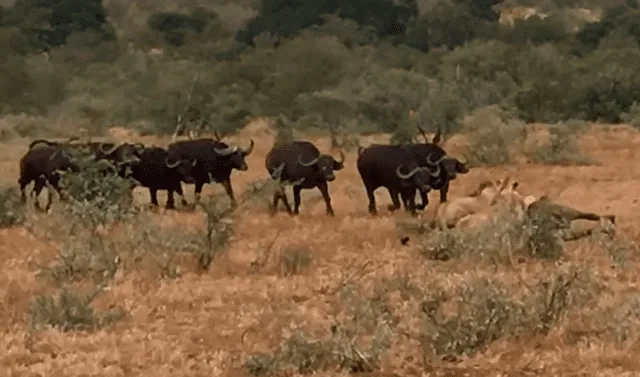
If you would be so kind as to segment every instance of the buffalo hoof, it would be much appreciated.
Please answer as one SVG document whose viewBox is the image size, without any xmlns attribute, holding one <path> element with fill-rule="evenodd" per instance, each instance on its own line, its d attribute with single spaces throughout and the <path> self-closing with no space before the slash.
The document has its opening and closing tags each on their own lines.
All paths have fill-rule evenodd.
<svg viewBox="0 0 640 377">
<path fill-rule="evenodd" d="M 428 204 L 418 204 L 420 205 L 416 205 L 415 208 L 417 210 L 421 210 L 421 211 L 425 209 L 427 205 Z"/>
<path fill-rule="evenodd" d="M 268 209 L 268 211 L 269 215 L 273 216 L 276 215 L 277 211 L 277 208 L 271 204 L 269 204 Z"/>
<path fill-rule="evenodd" d="M 175 210 L 176 208 L 174 204 L 169 205 L 168 203 L 165 207 L 166 210 Z"/>
<path fill-rule="evenodd" d="M 397 206 L 395 205 L 391 204 L 387 206 L 387 208 L 388 210 L 393 212 L 394 211 L 398 210 L 400 207 L 401 206 Z"/>
<path fill-rule="evenodd" d="M 184 199 L 181 200 L 181 205 L 185 207 L 188 207 L 189 205 L 189 203 Z"/>
<path fill-rule="evenodd" d="M 403 246 L 406 246 L 410 240 L 411 239 L 407 236 L 403 236 L 405 237 L 402 237 L 400 241 Z"/>
<path fill-rule="evenodd" d="M 331 216 L 335 216 L 335 214 L 333 210 L 334 209 L 327 209 L 326 212 L 327 215 Z"/>
</svg>

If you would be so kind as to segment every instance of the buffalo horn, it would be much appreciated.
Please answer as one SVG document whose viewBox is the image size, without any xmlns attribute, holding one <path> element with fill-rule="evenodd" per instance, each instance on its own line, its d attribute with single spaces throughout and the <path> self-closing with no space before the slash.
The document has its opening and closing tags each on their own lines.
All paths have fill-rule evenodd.
<svg viewBox="0 0 640 377">
<path fill-rule="evenodd" d="M 227 156 L 232 154 L 237 151 L 238 147 L 236 146 L 231 146 L 233 147 L 221 148 L 223 149 L 214 148 L 214 150 L 218 155 L 223 156 Z"/>
<path fill-rule="evenodd" d="M 115 144 L 114 145 L 114 146 L 106 150 L 105 149 L 104 147 L 106 143 L 100 143 L 99 146 L 99 150 L 102 154 L 107 155 L 109 155 L 115 152 L 120 146 L 124 144 L 125 143 Z"/>
<path fill-rule="evenodd" d="M 31 149 L 35 146 L 39 144 L 53 145 L 53 143 L 47 140 L 43 139 L 39 139 L 34 141 L 29 144 L 29 149 Z"/>
<path fill-rule="evenodd" d="M 166 158 L 165 156 L 165 164 L 167 167 L 171 169 L 177 167 L 181 162 L 180 160 L 176 160 L 175 163 L 170 163 L 167 156 Z"/>
<path fill-rule="evenodd" d="M 434 166 L 438 166 L 440 163 L 449 158 L 451 158 L 446 155 L 443 155 L 441 158 L 434 162 L 431 161 L 431 155 L 432 157 L 431 153 L 427 158 L 426 160 L 428 164 Z"/>
<path fill-rule="evenodd" d="M 422 128 L 420 125 L 416 125 L 417 129 L 419 130 L 422 135 L 424 139 L 426 144 L 430 143 L 430 141 L 427 137 L 426 133 Z"/>
<path fill-rule="evenodd" d="M 243 155 L 247 156 L 248 155 L 251 153 L 254 147 L 254 140 L 252 139 L 250 139 L 250 144 L 248 148 L 240 148 L 241 151 Z"/>
<path fill-rule="evenodd" d="M 462 154 L 462 156 L 464 159 L 464 161 L 460 161 L 459 159 L 459 161 L 461 164 L 466 166 L 469 162 L 468 157 L 464 154 Z"/>
<path fill-rule="evenodd" d="M 345 156 L 343 152 L 341 151 L 339 151 L 340 159 L 339 163 L 342 164 L 343 164 L 345 160 Z"/>
<path fill-rule="evenodd" d="M 406 175 L 401 173 L 401 171 L 400 171 L 403 165 L 399 165 L 396 170 L 396 173 L 399 178 L 404 180 L 409 179 L 419 171 L 420 171 L 420 167 L 417 167 L 407 174 Z"/>
<path fill-rule="evenodd" d="M 302 153 L 298 158 L 298 163 L 303 166 L 306 167 L 308 167 L 314 165 L 319 161 L 320 157 L 320 156 L 317 157 L 311 161 L 306 163 L 302 161 Z"/>
</svg>

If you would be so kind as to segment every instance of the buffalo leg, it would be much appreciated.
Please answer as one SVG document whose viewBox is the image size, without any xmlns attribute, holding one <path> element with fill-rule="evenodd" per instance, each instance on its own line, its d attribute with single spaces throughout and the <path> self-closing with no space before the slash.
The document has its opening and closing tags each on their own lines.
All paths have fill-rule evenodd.
<svg viewBox="0 0 640 377">
<path fill-rule="evenodd" d="M 273 213 L 277 212 L 278 205 L 280 200 L 282 200 L 285 206 L 288 213 L 290 214 L 292 213 L 292 209 L 288 201 L 284 188 L 279 188 L 274 194 L 273 198 L 272 209 Z"/>
<path fill-rule="evenodd" d="M 35 201 L 35 205 L 36 209 L 41 210 L 42 208 L 38 199 L 44 187 L 44 181 L 41 179 L 36 179 L 35 182 L 34 186 L 32 190 L 31 194 Z"/>
<path fill-rule="evenodd" d="M 174 188 L 172 190 L 180 196 L 182 206 L 187 206 L 188 204 L 184 196 L 184 192 L 180 183 L 178 182 Z"/>
<path fill-rule="evenodd" d="M 413 190 L 407 199 L 405 206 L 406 210 L 413 216 L 417 216 L 415 198 L 415 190 L 414 192 Z"/>
<path fill-rule="evenodd" d="M 369 200 L 368 211 L 371 215 L 376 215 L 377 213 L 376 202 L 374 192 L 376 190 L 370 187 L 366 187 L 367 195 Z"/>
<path fill-rule="evenodd" d="M 165 207 L 167 209 L 175 209 L 174 189 L 170 189 L 168 190 L 167 191 L 167 199 Z"/>
<path fill-rule="evenodd" d="M 26 191 L 26 187 L 30 182 L 31 181 L 19 179 L 19 182 L 21 194 L 21 200 L 24 204 L 27 200 Z"/>
<path fill-rule="evenodd" d="M 301 187 L 299 186 L 293 186 L 294 206 L 293 214 L 298 216 L 299 212 L 299 207 L 301 203 Z"/>
<path fill-rule="evenodd" d="M 415 190 L 402 190 L 400 193 L 402 201 L 402 203 L 404 206 L 406 212 L 410 212 L 415 211 L 416 204 L 415 203 Z"/>
<path fill-rule="evenodd" d="M 236 208 L 237 204 L 236 199 L 235 199 L 230 179 L 228 179 L 224 181 L 223 180 L 222 184 L 225 190 L 231 201 L 231 206 Z"/>
<path fill-rule="evenodd" d="M 331 200 L 328 189 L 328 185 L 326 182 L 322 182 L 322 183 L 318 185 L 318 189 L 319 189 L 324 199 L 326 206 L 326 211 L 327 215 L 334 216 L 334 211 L 331 205 Z"/>
<path fill-rule="evenodd" d="M 48 212 L 51 206 L 53 201 L 53 197 L 54 191 L 57 191 L 57 187 L 55 188 L 51 186 L 53 185 L 49 185 L 49 187 L 47 187 L 47 203 L 45 207 L 45 212 Z"/>
<path fill-rule="evenodd" d="M 201 194 L 204 184 L 203 182 L 197 182 L 195 183 L 194 196 L 194 205 L 197 205 L 200 201 Z"/>
<path fill-rule="evenodd" d="M 400 193 L 398 190 L 394 189 L 388 189 L 391 199 L 393 203 L 387 207 L 389 211 L 394 211 L 402 207 L 399 197 Z"/>
<path fill-rule="evenodd" d="M 149 188 L 150 198 L 151 203 L 152 205 L 157 207 L 159 204 L 158 205 L 157 193 L 157 189 L 153 188 Z"/>
<path fill-rule="evenodd" d="M 440 191 L 440 202 L 442 203 L 447 202 L 447 196 L 449 188 L 449 182 L 447 179 L 447 181 L 439 191 Z"/>
<path fill-rule="evenodd" d="M 421 204 L 417 205 L 416 203 L 415 208 L 419 210 L 424 210 L 428 205 L 429 200 L 428 199 L 428 192 L 424 192 L 419 190 L 419 192 L 421 199 Z M 445 193 L 445 197 L 446 199 L 446 195 Z"/>
</svg>

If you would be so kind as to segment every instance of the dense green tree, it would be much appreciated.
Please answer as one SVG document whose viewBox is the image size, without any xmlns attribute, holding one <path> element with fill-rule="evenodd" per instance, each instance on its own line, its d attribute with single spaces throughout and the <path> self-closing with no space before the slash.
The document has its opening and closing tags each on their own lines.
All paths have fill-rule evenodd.
<svg viewBox="0 0 640 377">
<path fill-rule="evenodd" d="M 67 38 L 73 33 L 91 32 L 100 36 L 100 40 L 113 40 L 115 36 L 113 29 L 108 22 L 105 8 L 100 0 L 17 0 L 13 7 L 7 10 L 5 16 L 1 19 L 4 25 L 19 27 L 30 40 L 34 48 L 41 50 L 48 50 L 55 46 L 60 46 L 66 43 Z"/>
<path fill-rule="evenodd" d="M 190 34 L 201 34 L 208 25 L 218 20 L 217 14 L 203 8 L 196 8 L 188 14 L 172 12 L 160 12 L 152 14 L 148 20 L 148 24 L 151 29 L 156 32 L 161 33 L 164 41 L 169 44 L 177 47 L 184 45 L 187 38 Z"/>
<path fill-rule="evenodd" d="M 372 26 L 379 37 L 403 35 L 406 31 L 406 24 L 418 15 L 416 0 L 402 0 L 398 1 L 386 0 L 263 0 L 260 13 L 252 20 L 237 35 L 238 40 L 253 45 L 253 38 L 262 33 L 267 33 L 283 37 L 289 37 L 296 34 L 301 30 L 314 25 L 322 25 L 326 21 L 324 15 L 332 14 L 345 19 L 351 19 L 362 25 Z"/>
</svg>

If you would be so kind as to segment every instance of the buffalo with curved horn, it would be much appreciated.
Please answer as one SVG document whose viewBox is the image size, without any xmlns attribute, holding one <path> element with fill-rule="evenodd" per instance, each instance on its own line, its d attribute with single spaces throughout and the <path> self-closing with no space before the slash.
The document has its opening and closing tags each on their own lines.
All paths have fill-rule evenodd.
<svg viewBox="0 0 640 377">
<path fill-rule="evenodd" d="M 366 190 L 369 201 L 368 213 L 377 214 L 376 202 L 374 192 L 381 187 L 385 187 L 388 191 L 393 203 L 387 207 L 391 212 L 398 209 L 404 204 L 405 209 L 413 215 L 416 216 L 415 191 L 426 192 L 431 189 L 431 181 L 442 175 L 442 169 L 439 165 L 440 158 L 434 161 L 428 156 L 428 167 L 421 167 L 407 148 L 403 146 L 374 144 L 366 148 L 360 149 L 357 161 L 357 168 Z M 403 203 L 400 202 L 399 196 L 403 197 Z"/>
<path fill-rule="evenodd" d="M 327 154 L 321 154 L 315 145 L 307 141 L 296 141 L 285 144 L 274 146 L 265 159 L 265 166 L 271 177 L 278 180 L 282 185 L 278 191 L 274 194 L 271 209 L 272 213 L 276 212 L 280 200 L 282 200 L 289 214 L 298 215 L 301 202 L 301 190 L 307 189 L 318 188 L 322 195 L 326 206 L 326 213 L 332 217 L 334 214 L 328 189 L 328 183 L 335 180 L 335 171 L 343 169 L 345 158 L 344 153 L 340 152 L 340 162 Z M 294 206 L 292 210 L 283 187 L 286 184 L 293 186 Z"/>
<path fill-rule="evenodd" d="M 430 181 L 430 185 L 432 189 L 440 191 L 440 202 L 443 203 L 447 201 L 447 196 L 451 180 L 455 180 L 458 174 L 465 174 L 469 172 L 468 161 L 461 161 L 455 158 L 448 156 L 445 150 L 441 147 L 442 139 L 441 129 L 438 129 L 432 140 L 429 140 L 423 128 L 419 126 L 417 126 L 426 143 L 413 143 L 406 145 L 420 166 L 428 168 L 434 165 L 426 160 L 428 156 L 432 156 L 437 160 L 441 170 L 441 174 L 437 177 L 433 177 Z M 422 203 L 416 206 L 417 210 L 426 208 L 428 201 L 428 192 L 420 192 Z"/>
<path fill-rule="evenodd" d="M 203 138 L 201 139 L 178 141 L 169 145 L 167 149 L 172 158 L 182 159 L 190 161 L 193 164 L 192 171 L 193 182 L 182 181 L 186 183 L 195 183 L 195 188 L 194 192 L 195 198 L 195 203 L 199 202 L 203 186 L 208 183 L 221 183 L 230 199 L 232 206 L 237 206 L 230 180 L 231 174 L 233 170 L 246 171 L 248 168 L 245 158 L 254 150 L 254 142 L 251 138 L 248 148 L 229 145 L 211 138 Z"/>
<path fill-rule="evenodd" d="M 175 209 L 174 193 L 177 193 L 181 198 L 182 205 L 187 205 L 181 185 L 182 181 L 190 183 L 196 182 L 193 176 L 193 169 L 197 162 L 196 160 L 180 159 L 170 155 L 168 151 L 159 147 L 147 147 L 141 153 L 138 160 L 131 165 L 131 176 L 139 186 L 149 188 L 151 205 L 158 206 L 157 191 L 166 190 L 167 194 L 166 209 Z"/>
</svg>

